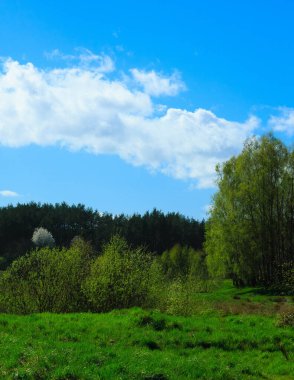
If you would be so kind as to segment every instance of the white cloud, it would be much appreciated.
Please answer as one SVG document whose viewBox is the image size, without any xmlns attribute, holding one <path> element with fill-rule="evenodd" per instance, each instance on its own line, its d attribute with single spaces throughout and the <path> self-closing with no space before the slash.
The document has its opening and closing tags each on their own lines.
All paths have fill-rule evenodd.
<svg viewBox="0 0 294 380">
<path fill-rule="evenodd" d="M 18 197 L 19 195 L 19 194 L 13 191 L 9 190 L 1 190 L 0 192 L 0 196 L 7 197 Z"/>
<path fill-rule="evenodd" d="M 281 115 L 277 116 L 272 116 L 269 121 L 270 126 L 272 127 L 274 131 L 283 132 L 287 133 L 290 136 L 294 134 L 294 109 L 288 108 L 281 108 L 280 111 L 281 111 Z"/>
<path fill-rule="evenodd" d="M 180 91 L 184 90 L 186 87 L 180 76 L 178 72 L 174 72 L 171 76 L 165 76 L 161 74 L 155 72 L 154 70 L 150 71 L 139 70 L 135 68 L 130 70 L 134 78 L 143 88 L 144 92 L 152 96 L 159 96 L 164 95 L 173 96 L 177 95 Z"/>
<path fill-rule="evenodd" d="M 45 146 L 52 145 L 60 145 L 72 150 L 86 150 L 95 154 L 114 154 L 134 165 L 142 165 L 153 171 L 158 171 L 178 179 L 189 179 L 197 182 L 198 187 L 213 187 L 215 165 L 240 152 L 244 140 L 253 133 L 259 122 L 254 116 L 242 123 L 226 120 L 205 109 L 197 109 L 192 112 L 181 109 L 166 108 L 161 117 L 155 114 L 159 104 L 154 103 L 149 93 L 133 88 L 131 82 L 117 79 L 110 79 L 98 69 L 89 69 L 84 66 L 64 69 L 42 70 L 30 63 L 22 64 L 10 59 L 3 62 L 3 69 L 0 73 L 0 145 L 18 147 L 33 144 Z"/>
</svg>

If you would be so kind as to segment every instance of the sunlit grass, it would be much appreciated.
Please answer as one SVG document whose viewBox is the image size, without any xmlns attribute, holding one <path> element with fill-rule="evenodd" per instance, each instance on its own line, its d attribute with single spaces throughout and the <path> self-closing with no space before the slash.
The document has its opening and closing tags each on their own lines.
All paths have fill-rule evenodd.
<svg viewBox="0 0 294 380">
<path fill-rule="evenodd" d="M 215 312 L 208 311 L 192 317 L 169 316 L 155 311 L 146 311 L 135 309 L 116 311 L 106 314 L 39 314 L 27 316 L 0 315 L 0 378 L 6 379 L 197 379 L 294 379 L 294 333 L 291 327 L 277 327 L 275 317 L 256 315 L 221 315 Z"/>
</svg>

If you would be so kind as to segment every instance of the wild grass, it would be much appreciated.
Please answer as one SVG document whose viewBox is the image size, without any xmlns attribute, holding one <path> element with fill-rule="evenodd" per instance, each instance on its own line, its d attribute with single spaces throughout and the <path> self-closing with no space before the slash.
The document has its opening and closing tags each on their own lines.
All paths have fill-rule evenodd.
<svg viewBox="0 0 294 380">
<path fill-rule="evenodd" d="M 292 325 L 280 324 L 280 320 L 275 312 L 276 305 L 293 308 L 292 299 L 276 302 L 275 298 L 261 294 L 255 289 L 235 289 L 227 282 L 213 293 L 198 293 L 193 295 L 195 303 L 200 302 L 201 306 L 194 315 L 188 317 L 168 315 L 155 310 L 148 311 L 137 308 L 121 310 L 103 314 L 82 313 L 78 314 L 35 314 L 24 316 L 0 314 L 0 379 L 140 379 L 144 380 L 185 379 L 226 379 L 294 379 L 294 331 Z M 244 303 L 260 305 L 258 311 L 240 306 Z M 232 314 L 228 306 L 235 308 Z M 267 310 L 263 316 L 261 310 Z"/>
</svg>

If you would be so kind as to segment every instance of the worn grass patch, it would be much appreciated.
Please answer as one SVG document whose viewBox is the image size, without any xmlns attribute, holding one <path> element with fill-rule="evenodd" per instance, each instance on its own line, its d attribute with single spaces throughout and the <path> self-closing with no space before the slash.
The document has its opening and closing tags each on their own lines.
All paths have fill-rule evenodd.
<svg viewBox="0 0 294 380">
<path fill-rule="evenodd" d="M 217 311 L 224 315 L 237 315 L 241 314 L 275 316 L 281 314 L 294 312 L 294 296 L 284 296 L 274 295 L 267 293 L 261 288 L 254 288 L 248 287 L 239 289 L 233 286 L 231 281 L 226 280 L 212 292 L 196 293 L 192 295 L 194 307 L 196 313 L 206 310 Z"/>
</svg>

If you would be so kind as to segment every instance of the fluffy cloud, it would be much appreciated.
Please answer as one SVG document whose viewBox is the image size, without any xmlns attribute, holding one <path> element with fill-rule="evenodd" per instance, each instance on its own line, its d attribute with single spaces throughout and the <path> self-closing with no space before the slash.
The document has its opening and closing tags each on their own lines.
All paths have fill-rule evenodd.
<svg viewBox="0 0 294 380">
<path fill-rule="evenodd" d="M 156 73 L 154 70 L 150 71 L 139 70 L 135 68 L 130 70 L 136 82 L 142 86 L 144 90 L 144 92 L 152 96 L 162 96 L 160 95 L 174 96 L 178 94 L 178 93 L 186 88 L 184 83 L 181 79 L 179 73 L 175 72 L 170 76 L 165 76 L 161 74 Z"/>
<path fill-rule="evenodd" d="M 15 197 L 19 196 L 19 194 L 13 191 L 9 190 L 1 190 L 0 192 L 0 196 L 7 197 Z"/>
<path fill-rule="evenodd" d="M 294 133 L 294 109 L 288 108 L 282 108 L 281 111 L 281 115 L 277 116 L 272 116 L 270 119 L 269 123 L 273 130 L 280 132 L 284 132 L 289 135 L 292 136 Z"/>
<path fill-rule="evenodd" d="M 98 66 L 89 68 L 83 66 L 50 70 L 42 70 L 30 63 L 22 64 L 10 59 L 3 62 L 2 72 L 0 72 L 0 144 L 12 147 L 17 147 L 33 144 L 45 146 L 52 145 L 60 145 L 72 150 L 86 150 L 95 154 L 114 154 L 134 165 L 141 165 L 179 179 L 189 179 L 196 180 L 199 187 L 208 187 L 213 185 L 215 165 L 240 151 L 245 138 L 252 134 L 259 122 L 253 116 L 243 123 L 226 120 L 205 109 L 197 109 L 192 112 L 181 109 L 167 109 L 162 116 L 156 116 L 157 105 L 147 89 L 139 90 L 126 80 L 112 79 Z M 154 78 L 158 78 L 159 88 L 162 79 L 160 75 L 155 74 Z"/>
</svg>

